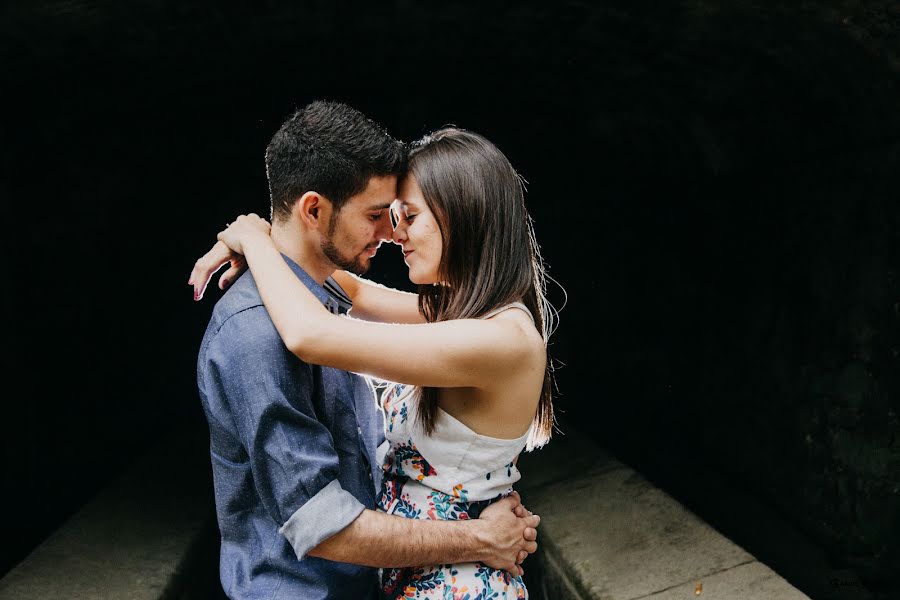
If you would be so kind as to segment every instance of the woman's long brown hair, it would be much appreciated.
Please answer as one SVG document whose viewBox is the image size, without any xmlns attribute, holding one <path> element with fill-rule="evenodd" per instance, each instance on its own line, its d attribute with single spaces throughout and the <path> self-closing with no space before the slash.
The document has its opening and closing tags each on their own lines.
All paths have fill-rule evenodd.
<svg viewBox="0 0 900 600">
<path fill-rule="evenodd" d="M 415 177 L 424 197 L 438 224 L 443 240 L 443 250 L 439 274 L 442 284 L 419 286 L 419 308 L 429 322 L 481 317 L 493 309 L 521 300 L 532 314 L 546 346 L 555 314 L 546 299 L 546 275 L 530 217 L 525 206 L 523 181 L 507 159 L 490 141 L 475 133 L 452 127 L 433 132 L 414 144 L 410 153 L 409 172 Z M 550 439 L 554 423 L 552 399 L 553 367 L 549 354 L 541 394 L 526 449 L 538 448 Z M 438 404 L 438 388 L 422 387 L 418 389 L 420 423 L 428 434 L 433 432 Z"/>
</svg>

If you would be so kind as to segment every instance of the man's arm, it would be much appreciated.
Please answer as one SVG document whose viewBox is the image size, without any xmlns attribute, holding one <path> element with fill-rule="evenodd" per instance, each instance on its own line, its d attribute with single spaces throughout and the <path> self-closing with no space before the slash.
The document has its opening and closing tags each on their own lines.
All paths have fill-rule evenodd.
<svg viewBox="0 0 900 600">
<path fill-rule="evenodd" d="M 397 567 L 468 562 L 481 562 L 491 567 L 521 574 L 521 552 L 531 553 L 536 550 L 536 531 L 540 518 L 529 514 L 518 518 L 514 511 L 520 504 L 516 494 L 496 502 L 483 512 L 481 518 L 467 521 L 447 521 L 408 519 L 366 509 L 346 528 L 316 546 L 308 554 L 332 560 L 376 567 Z"/>
<path fill-rule="evenodd" d="M 292 546 L 299 559 L 303 558 L 313 547 L 350 525 L 366 507 L 339 482 L 340 463 L 331 433 L 318 419 L 313 399 L 314 378 L 312 367 L 298 360 L 283 348 L 261 305 L 246 310 L 228 319 L 209 343 L 207 354 L 210 376 L 209 393 L 211 401 L 223 404 L 222 414 L 229 414 L 247 457 L 224 457 L 234 462 L 247 462 L 255 492 L 269 516 Z"/>
</svg>

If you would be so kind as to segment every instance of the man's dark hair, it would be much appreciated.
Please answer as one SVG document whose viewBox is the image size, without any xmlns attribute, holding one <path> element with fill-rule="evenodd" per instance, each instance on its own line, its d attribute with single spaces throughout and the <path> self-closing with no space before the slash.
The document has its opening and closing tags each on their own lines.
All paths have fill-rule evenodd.
<svg viewBox="0 0 900 600">
<path fill-rule="evenodd" d="M 315 101 L 294 113 L 278 130 L 267 147 L 265 157 L 270 193 L 273 221 L 283 221 L 289 217 L 294 202 L 307 192 L 315 191 L 327 198 L 338 212 L 348 198 L 363 191 L 372 176 L 402 175 L 406 167 L 406 149 L 404 144 L 390 136 L 383 128 L 354 108 L 341 103 L 325 101 Z"/>
</svg>

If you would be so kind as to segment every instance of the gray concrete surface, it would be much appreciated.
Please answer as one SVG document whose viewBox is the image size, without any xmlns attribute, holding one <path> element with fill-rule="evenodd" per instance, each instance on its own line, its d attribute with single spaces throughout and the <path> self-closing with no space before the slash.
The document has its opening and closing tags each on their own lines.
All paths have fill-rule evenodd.
<svg viewBox="0 0 900 600">
<path fill-rule="evenodd" d="M 627 466 L 607 455 L 597 446 L 567 426 L 565 436 L 558 436 L 543 450 L 522 455 L 518 465 L 524 477 L 518 486 L 528 507 L 542 517 L 539 540 L 542 548 L 534 560 L 539 563 L 524 566 L 539 569 L 541 590 L 532 590 L 532 595 L 561 600 L 617 600 L 703 598 L 746 600 L 801 600 L 807 596 Z"/>
<path fill-rule="evenodd" d="M 671 600 L 706 597 L 721 600 L 800 600 L 808 597 L 627 466 L 615 460 L 590 441 L 567 427 L 567 435 L 558 435 L 546 449 L 521 455 L 519 465 L 523 478 L 518 487 L 528 507 L 541 516 L 540 551 L 524 565 L 539 575 L 529 583 L 532 600 Z M 191 583 L 199 577 L 210 577 L 209 591 L 215 588 L 216 543 L 214 517 L 206 447 L 177 438 L 163 440 L 59 529 L 0 581 L 0 600 L 39 600 L 73 597 L 82 600 L 185 600 L 215 595 Z"/>
<path fill-rule="evenodd" d="M 190 597 L 183 592 L 190 585 L 189 574 L 200 541 L 208 537 L 204 531 L 215 526 L 208 462 L 202 449 L 179 438 L 163 440 L 64 524 L 0 581 L 0 600 L 45 600 L 70 598 L 82 600 L 152 600 Z"/>
</svg>

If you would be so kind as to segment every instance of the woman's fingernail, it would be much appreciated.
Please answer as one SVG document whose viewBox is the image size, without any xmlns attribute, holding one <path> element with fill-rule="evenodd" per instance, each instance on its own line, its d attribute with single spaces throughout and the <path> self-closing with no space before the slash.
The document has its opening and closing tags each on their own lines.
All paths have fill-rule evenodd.
<svg viewBox="0 0 900 600">
<path fill-rule="evenodd" d="M 223 290 L 230 284 L 230 281 L 228 280 L 222 280 L 222 281 L 221 285 Z"/>
<path fill-rule="evenodd" d="M 194 301 L 198 301 L 200 299 L 200 295 L 198 291 L 196 290 L 194 290 L 194 296 L 193 294 L 194 300 Z"/>
</svg>

